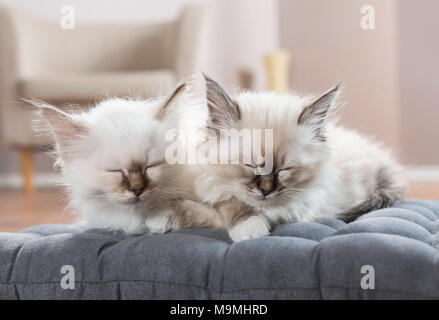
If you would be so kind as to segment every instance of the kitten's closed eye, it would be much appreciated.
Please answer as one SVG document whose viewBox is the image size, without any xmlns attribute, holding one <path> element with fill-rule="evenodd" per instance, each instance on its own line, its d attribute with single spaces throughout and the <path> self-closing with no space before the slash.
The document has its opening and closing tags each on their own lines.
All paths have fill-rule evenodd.
<svg viewBox="0 0 439 320">
<path fill-rule="evenodd" d="M 145 176 L 146 174 L 148 169 L 154 168 L 159 166 L 165 163 L 165 160 L 161 160 L 152 163 L 146 166 L 145 165 L 144 171 L 143 169 Z M 127 170 L 125 169 L 107 169 L 106 172 L 113 173 L 119 173 L 123 175 L 127 175 Z"/>
<path fill-rule="evenodd" d="M 153 168 L 155 168 L 164 164 L 165 164 L 165 160 L 158 160 L 160 161 L 156 161 L 146 166 L 144 170 L 144 171 L 146 175 L 147 170 Z"/>
<path fill-rule="evenodd" d="M 161 168 L 161 166 L 165 164 L 165 160 L 159 160 L 161 161 L 156 161 L 152 163 L 145 168 L 145 176 L 154 181 L 155 181 L 159 180 L 162 173 Z"/>
<path fill-rule="evenodd" d="M 315 173 L 314 166 L 292 166 L 290 167 L 282 168 L 276 172 L 278 178 L 280 182 L 284 182 L 289 184 L 294 183 L 294 184 L 301 183 L 307 181 L 309 181 L 313 177 Z"/>
<path fill-rule="evenodd" d="M 291 166 L 292 167 L 287 167 L 276 170 L 276 172 L 277 178 L 281 181 L 290 178 L 293 174 L 296 168 Z"/>
<path fill-rule="evenodd" d="M 250 175 L 257 175 L 258 173 L 259 166 L 251 164 L 244 164 L 243 167 L 245 172 Z"/>
<path fill-rule="evenodd" d="M 254 169 L 263 168 L 265 166 L 265 162 L 260 163 L 262 164 L 248 164 L 244 163 L 244 166 L 250 168 Z"/>
<path fill-rule="evenodd" d="M 251 164 L 245 164 L 243 165 L 244 171 L 247 175 L 258 176 L 267 174 L 268 173 L 264 172 L 265 166 L 265 162 L 262 163 L 257 165 Z"/>
<path fill-rule="evenodd" d="M 292 166 L 288 167 L 282 168 L 276 170 L 276 173 L 288 171 L 292 171 L 296 169 L 296 167 Z"/>
<path fill-rule="evenodd" d="M 106 171 L 106 172 L 113 173 L 118 173 L 124 175 L 127 173 L 122 169 L 109 169 L 107 170 Z"/>
</svg>

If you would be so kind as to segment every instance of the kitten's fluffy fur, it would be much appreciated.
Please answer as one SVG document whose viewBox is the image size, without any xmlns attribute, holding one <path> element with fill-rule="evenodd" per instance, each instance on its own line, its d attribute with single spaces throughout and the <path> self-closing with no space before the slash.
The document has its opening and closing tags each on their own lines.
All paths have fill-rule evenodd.
<svg viewBox="0 0 439 320">
<path fill-rule="evenodd" d="M 55 140 L 57 162 L 62 170 L 62 181 L 69 190 L 70 205 L 80 217 L 80 223 L 89 228 L 102 228 L 114 230 L 122 230 L 128 233 L 139 233 L 147 231 L 162 232 L 169 230 L 169 217 L 175 216 L 175 201 L 182 197 L 175 185 L 180 175 L 178 166 L 167 166 L 164 160 L 164 151 L 167 145 L 164 138 L 166 130 L 176 126 L 176 120 L 167 114 L 167 109 L 171 107 L 182 88 L 180 85 L 170 97 L 150 100 L 131 100 L 115 98 L 101 102 L 89 110 L 62 110 L 38 101 L 31 102 L 38 107 L 46 128 Z"/>
<path fill-rule="evenodd" d="M 187 227 L 203 226 L 228 229 L 232 240 L 237 241 L 267 235 L 275 224 L 294 221 L 308 221 L 323 216 L 339 216 L 347 221 L 373 209 L 389 206 L 402 197 L 406 186 L 399 167 L 386 150 L 354 132 L 339 127 L 327 120 L 329 114 L 334 107 L 339 88 L 335 87 L 320 97 L 289 95 L 277 95 L 273 93 L 242 93 L 232 100 L 218 84 L 206 77 L 204 81 L 206 92 L 196 97 L 198 89 L 190 83 L 179 86 L 169 97 L 151 100 L 109 99 L 86 111 L 67 111 L 39 102 L 32 102 L 37 106 L 49 132 L 54 138 L 58 163 L 62 169 L 64 184 L 69 188 L 70 204 L 81 217 L 81 223 L 89 227 L 124 231 L 128 233 L 141 233 L 149 230 L 160 233 Z M 198 165 L 169 165 L 164 158 L 170 142 L 165 140 L 168 129 L 179 128 L 189 136 L 197 136 L 198 130 L 192 135 L 194 129 L 201 129 L 203 140 L 192 139 L 196 147 L 202 147 L 212 130 L 218 132 L 222 129 L 274 129 L 274 167 L 272 172 L 263 176 L 255 175 L 255 164 Z M 180 100 L 181 93 L 191 91 L 191 97 Z"/>
<path fill-rule="evenodd" d="M 353 220 L 359 215 L 371 210 L 389 206 L 403 197 L 406 187 L 406 181 L 402 174 L 401 169 L 385 149 L 361 135 L 336 125 L 327 119 L 335 105 L 340 89 L 336 86 L 318 98 L 293 94 L 279 95 L 272 93 L 257 93 L 245 92 L 238 95 L 233 101 L 218 84 L 206 77 L 207 102 L 209 117 L 206 126 L 216 130 L 232 128 L 241 129 L 274 129 L 274 168 L 271 175 L 256 176 L 253 168 L 245 165 L 200 165 L 192 168 L 196 177 L 194 182 L 196 194 L 200 201 L 214 206 L 221 215 L 232 239 L 236 241 L 268 235 L 273 225 L 283 222 L 302 221 L 310 221 L 322 216 L 338 216 L 347 221 Z"/>
</svg>

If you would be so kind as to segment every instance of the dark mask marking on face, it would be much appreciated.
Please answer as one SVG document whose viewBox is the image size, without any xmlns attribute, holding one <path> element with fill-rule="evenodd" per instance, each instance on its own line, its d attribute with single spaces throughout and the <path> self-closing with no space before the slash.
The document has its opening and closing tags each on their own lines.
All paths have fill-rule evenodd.
<svg viewBox="0 0 439 320">
<path fill-rule="evenodd" d="M 143 167 L 140 163 L 136 162 L 132 162 L 126 173 L 123 173 L 122 184 L 123 187 L 134 194 L 138 198 L 144 191 L 147 188 L 149 180 L 146 175 Z"/>
<path fill-rule="evenodd" d="M 269 175 L 264 175 L 259 177 L 257 181 L 257 186 L 263 196 L 266 196 L 276 190 L 277 186 L 277 177 L 273 174 L 267 174 Z"/>
</svg>

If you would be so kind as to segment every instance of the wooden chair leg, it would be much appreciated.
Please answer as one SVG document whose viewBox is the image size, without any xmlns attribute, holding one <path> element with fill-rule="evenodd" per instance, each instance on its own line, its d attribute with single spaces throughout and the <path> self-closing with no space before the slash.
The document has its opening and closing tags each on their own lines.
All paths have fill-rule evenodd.
<svg viewBox="0 0 439 320">
<path fill-rule="evenodd" d="M 22 149 L 20 153 L 21 161 L 21 168 L 23 183 L 23 190 L 25 194 L 25 195 L 29 196 L 33 194 L 34 192 L 34 183 L 33 179 L 34 173 L 34 158 L 33 151 L 29 149 Z"/>
</svg>

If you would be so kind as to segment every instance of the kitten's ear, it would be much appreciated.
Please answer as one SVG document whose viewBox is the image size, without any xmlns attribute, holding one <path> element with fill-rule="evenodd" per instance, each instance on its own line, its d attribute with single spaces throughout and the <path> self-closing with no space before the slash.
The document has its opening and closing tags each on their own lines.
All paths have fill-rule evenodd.
<svg viewBox="0 0 439 320">
<path fill-rule="evenodd" d="M 324 124 L 330 110 L 334 105 L 336 99 L 340 92 L 341 82 L 335 86 L 327 91 L 311 104 L 305 107 L 301 113 L 297 121 L 298 125 L 307 125 L 313 127 L 315 132 L 316 136 L 323 137 L 323 132 Z"/>
<path fill-rule="evenodd" d="M 75 120 L 71 113 L 64 112 L 56 107 L 38 100 L 24 100 L 28 103 L 37 108 L 37 113 L 40 117 L 43 120 L 39 129 L 48 133 L 52 136 L 55 142 L 59 156 L 63 158 L 71 152 L 75 143 L 86 135 L 87 131 L 86 127 L 77 120 Z"/>
<path fill-rule="evenodd" d="M 241 116 L 238 104 L 234 103 L 225 91 L 214 81 L 204 74 L 203 75 L 205 79 L 206 87 L 206 92 L 207 104 L 210 117 L 210 126 L 215 129 L 220 129 L 231 128 L 235 122 L 239 120 Z"/>
<path fill-rule="evenodd" d="M 173 92 L 168 96 L 160 109 L 156 117 L 159 120 L 163 120 L 166 116 L 168 114 L 171 112 L 171 108 L 180 97 L 182 95 L 186 88 L 186 83 L 182 83 L 178 85 L 177 86 Z"/>
</svg>

